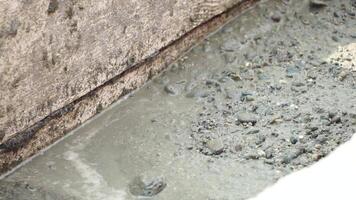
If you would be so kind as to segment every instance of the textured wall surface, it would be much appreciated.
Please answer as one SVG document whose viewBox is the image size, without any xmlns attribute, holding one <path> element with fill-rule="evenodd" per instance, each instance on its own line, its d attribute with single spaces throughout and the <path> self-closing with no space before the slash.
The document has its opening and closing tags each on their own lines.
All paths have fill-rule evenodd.
<svg viewBox="0 0 356 200">
<path fill-rule="evenodd" d="M 66 0 L 0 0 L 0 147 L 15 145 L 36 136 L 23 150 L 0 152 L 0 170 L 14 165 L 55 141 L 66 133 L 118 99 L 129 91 L 135 89 L 161 70 L 200 39 L 223 23 L 229 18 L 257 0 L 167 0 L 163 1 L 153 0 L 140 1 L 132 0 Z M 237 12 L 227 14 L 223 12 L 233 9 Z M 201 25 L 215 17 L 217 20 Z M 194 30 L 199 26 L 203 26 L 198 30 Z"/>
<path fill-rule="evenodd" d="M 199 24 L 219 13 L 240 0 L 198 0 L 194 1 L 182 0 L 167 0 L 163 1 L 153 0 L 138 1 L 134 0 L 66 0 L 0 0 L 0 86 L 0 107 L 0 128 L 9 136 L 26 128 L 30 125 L 83 95 L 146 58 L 154 55 L 157 51 L 178 38 Z"/>
</svg>

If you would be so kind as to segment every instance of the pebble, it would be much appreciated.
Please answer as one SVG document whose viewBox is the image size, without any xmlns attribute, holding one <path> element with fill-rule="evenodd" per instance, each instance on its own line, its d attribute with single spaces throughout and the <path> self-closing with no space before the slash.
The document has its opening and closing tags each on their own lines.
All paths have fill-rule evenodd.
<svg viewBox="0 0 356 200">
<path fill-rule="evenodd" d="M 284 164 L 288 164 L 305 152 L 305 149 L 301 148 L 303 149 L 294 149 L 289 152 L 283 157 L 282 162 Z"/>
<path fill-rule="evenodd" d="M 340 72 L 339 76 L 339 80 L 342 81 L 344 81 L 347 77 L 349 74 L 349 73 L 345 71 L 341 71 L 343 72 Z"/>
<path fill-rule="evenodd" d="M 254 101 L 256 99 L 252 96 L 248 96 L 244 99 L 247 101 Z"/>
<path fill-rule="evenodd" d="M 306 129 L 306 133 L 309 134 L 310 134 L 315 131 L 319 129 L 318 127 L 314 126 L 308 126 L 304 129 Z"/>
<path fill-rule="evenodd" d="M 242 151 L 243 148 L 241 144 L 236 144 L 234 148 L 235 151 L 237 152 Z"/>
<path fill-rule="evenodd" d="M 339 42 L 339 38 L 337 36 L 333 35 L 332 38 L 333 41 L 335 42 Z"/>
<path fill-rule="evenodd" d="M 293 82 L 292 85 L 296 87 L 300 87 L 305 86 L 305 83 L 299 82 Z"/>
<path fill-rule="evenodd" d="M 328 117 L 331 119 L 337 116 L 337 112 L 335 111 L 329 111 L 328 113 Z"/>
<path fill-rule="evenodd" d="M 289 78 L 293 78 L 298 72 L 299 74 L 299 70 L 298 68 L 293 66 L 288 66 L 290 67 L 287 67 L 286 72 L 286 76 Z"/>
<path fill-rule="evenodd" d="M 272 152 L 268 150 L 266 151 L 265 152 L 265 158 L 268 159 L 272 159 L 274 156 Z"/>
<path fill-rule="evenodd" d="M 241 76 L 235 73 L 233 74 L 231 74 L 230 77 L 232 80 L 236 81 L 240 81 L 243 79 L 240 77 Z"/>
<path fill-rule="evenodd" d="M 252 160 L 256 160 L 260 158 L 259 154 L 255 152 L 249 152 L 251 153 L 247 153 L 245 156 L 245 159 Z"/>
<path fill-rule="evenodd" d="M 319 161 L 322 157 L 323 159 L 323 155 L 318 153 L 317 154 L 313 154 L 312 156 L 312 160 L 315 161 Z"/>
<path fill-rule="evenodd" d="M 154 177 L 142 176 L 138 176 L 133 179 L 133 180 L 129 185 L 129 190 L 131 194 L 135 196 L 150 197 L 154 196 L 161 192 L 166 188 L 167 184 L 164 179 L 163 177 Z"/>
<path fill-rule="evenodd" d="M 239 114 L 238 112 L 237 119 L 238 117 L 238 122 L 243 123 L 252 123 L 252 125 L 256 124 L 257 122 L 258 117 L 254 114 L 245 112 L 240 112 Z"/>
<path fill-rule="evenodd" d="M 255 144 L 258 145 L 259 145 L 265 142 L 266 141 L 266 137 L 264 136 L 260 136 L 256 139 Z"/>
<path fill-rule="evenodd" d="M 259 80 L 263 81 L 271 79 L 270 78 L 270 77 L 263 73 L 259 73 L 257 76 Z"/>
<path fill-rule="evenodd" d="M 253 101 L 256 99 L 253 97 L 253 93 L 251 92 L 242 92 L 240 98 L 241 101 Z"/>
<path fill-rule="evenodd" d="M 321 144 L 325 144 L 327 142 L 327 138 L 323 135 L 319 135 L 316 140 L 317 143 Z"/>
<path fill-rule="evenodd" d="M 335 18 L 336 16 L 336 18 L 340 17 L 340 15 L 336 10 L 333 14 Z"/>
<path fill-rule="evenodd" d="M 337 116 L 333 117 L 330 121 L 330 124 L 337 124 L 342 122 L 341 117 Z"/>
<path fill-rule="evenodd" d="M 271 17 L 272 21 L 277 23 L 281 21 L 281 15 L 278 13 L 274 13 L 274 15 L 273 13 Z"/>
<path fill-rule="evenodd" d="M 290 140 L 291 144 L 295 144 L 299 141 L 298 140 L 296 137 L 292 136 L 291 138 L 290 136 Z"/>
<path fill-rule="evenodd" d="M 178 95 L 179 93 L 179 89 L 174 85 L 167 85 L 164 87 L 164 91 L 169 94 L 172 95 Z"/>
<path fill-rule="evenodd" d="M 348 9 L 347 14 L 350 16 L 355 17 L 356 15 L 356 13 L 349 10 Z"/>
<path fill-rule="evenodd" d="M 247 135 L 256 134 L 260 132 L 260 130 L 258 129 L 254 129 L 250 130 L 246 133 Z"/>
<path fill-rule="evenodd" d="M 262 150 L 258 150 L 257 153 L 260 158 L 265 157 L 266 157 L 266 152 Z"/>
<path fill-rule="evenodd" d="M 320 8 L 328 6 L 327 5 L 324 1 L 318 0 L 310 0 L 310 7 L 313 8 Z"/>
<path fill-rule="evenodd" d="M 270 124 L 278 124 L 283 122 L 284 120 L 282 116 L 278 115 L 274 116 L 273 116 L 269 123 Z"/>
<path fill-rule="evenodd" d="M 212 155 L 218 155 L 224 152 L 224 145 L 221 139 L 211 139 L 213 140 L 209 140 L 206 144 L 206 146 L 210 151 Z"/>
<path fill-rule="evenodd" d="M 271 136 L 275 137 L 279 137 L 279 134 L 275 132 L 273 132 L 272 131 Z"/>
<path fill-rule="evenodd" d="M 59 2 L 58 4 L 58 0 L 50 0 L 47 11 L 48 14 L 54 13 L 58 8 Z"/>
<path fill-rule="evenodd" d="M 356 113 L 349 113 L 349 115 L 352 119 L 356 119 Z"/>
</svg>

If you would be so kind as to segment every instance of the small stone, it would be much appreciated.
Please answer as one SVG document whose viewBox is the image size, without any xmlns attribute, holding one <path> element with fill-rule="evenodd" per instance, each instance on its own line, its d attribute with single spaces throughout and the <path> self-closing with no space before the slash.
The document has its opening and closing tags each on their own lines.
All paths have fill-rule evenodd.
<svg viewBox="0 0 356 200">
<path fill-rule="evenodd" d="M 281 15 L 278 13 L 274 13 L 271 17 L 272 21 L 277 23 L 281 21 Z"/>
<path fill-rule="evenodd" d="M 284 156 L 282 160 L 282 164 L 288 164 L 293 160 L 291 156 L 287 155 L 285 156 Z"/>
<path fill-rule="evenodd" d="M 339 80 L 342 81 L 344 81 L 347 77 L 349 74 L 349 73 L 345 71 L 341 71 L 343 72 L 340 72 L 339 76 Z"/>
<path fill-rule="evenodd" d="M 207 81 L 206 79 L 206 83 L 205 81 L 206 85 L 210 86 L 214 86 L 219 88 L 220 86 L 221 88 L 221 84 L 217 81 L 213 79 L 208 79 Z"/>
<path fill-rule="evenodd" d="M 356 118 L 355 118 L 351 120 L 351 124 L 354 125 L 356 125 Z"/>
<path fill-rule="evenodd" d="M 263 80 L 269 80 L 270 78 L 270 77 L 263 73 L 259 73 L 257 76 L 259 80 L 265 81 Z"/>
<path fill-rule="evenodd" d="M 335 42 L 339 42 L 339 38 L 337 36 L 333 35 L 332 38 L 333 41 Z"/>
<path fill-rule="evenodd" d="M 257 153 L 260 158 L 265 157 L 266 157 L 266 152 L 262 150 L 258 150 Z"/>
<path fill-rule="evenodd" d="M 254 100 L 253 93 L 251 92 L 242 92 L 240 98 L 241 101 L 248 101 L 248 99 L 253 101 Z"/>
<path fill-rule="evenodd" d="M 278 81 L 280 82 L 279 83 L 283 85 L 286 85 L 288 82 L 286 80 L 282 79 Z"/>
<path fill-rule="evenodd" d="M 342 122 L 341 117 L 337 116 L 333 117 L 330 121 L 331 124 L 337 124 Z"/>
<path fill-rule="evenodd" d="M 224 54 L 225 62 L 229 64 L 233 63 L 235 61 L 237 57 L 235 54 L 229 52 L 229 53 Z"/>
<path fill-rule="evenodd" d="M 233 73 L 229 75 L 230 78 L 235 81 L 240 81 L 243 79 L 240 77 L 241 76 L 236 73 Z"/>
<path fill-rule="evenodd" d="M 47 11 L 48 14 L 52 14 L 53 13 L 58 9 L 58 4 L 59 6 L 58 0 L 50 0 Z"/>
<path fill-rule="evenodd" d="M 298 140 L 296 137 L 292 136 L 291 138 L 290 136 L 290 140 L 291 144 L 295 144 L 299 141 Z"/>
<path fill-rule="evenodd" d="M 336 18 L 340 17 L 339 13 L 335 11 L 333 14 L 335 18 L 336 16 Z"/>
<path fill-rule="evenodd" d="M 307 71 L 307 76 L 309 79 L 316 80 L 318 76 L 318 73 L 314 71 L 309 71 L 308 73 Z"/>
<path fill-rule="evenodd" d="M 296 67 L 290 66 L 288 67 L 287 67 L 286 71 L 286 75 L 288 78 L 292 78 L 298 73 L 299 73 L 300 70 Z"/>
<path fill-rule="evenodd" d="M 206 144 L 206 146 L 210 151 L 212 155 L 218 155 L 224 152 L 224 145 L 221 139 L 211 139 L 213 140 L 209 140 Z"/>
<path fill-rule="evenodd" d="M 297 148 L 299 149 L 294 149 L 289 152 L 287 152 L 287 154 L 283 157 L 282 162 L 284 164 L 288 164 L 293 161 L 293 160 L 297 158 L 304 153 L 305 153 L 305 148 Z"/>
<path fill-rule="evenodd" d="M 265 142 L 266 141 L 266 137 L 264 136 L 260 136 L 256 139 L 255 144 L 258 145 L 259 145 Z"/>
<path fill-rule="evenodd" d="M 331 119 L 335 117 L 336 117 L 337 113 L 336 111 L 332 111 L 328 112 L 328 117 Z"/>
<path fill-rule="evenodd" d="M 314 132 L 319 129 L 318 127 L 314 126 L 308 126 L 304 129 L 306 129 L 306 133 L 308 134 L 312 134 L 310 133 Z"/>
<path fill-rule="evenodd" d="M 236 144 L 234 148 L 235 151 L 238 152 L 242 151 L 243 148 L 241 144 Z"/>
<path fill-rule="evenodd" d="M 272 159 L 274 157 L 272 152 L 270 151 L 265 151 L 266 155 L 265 153 L 265 158 L 268 159 Z"/>
<path fill-rule="evenodd" d="M 318 0 L 310 0 L 310 7 L 313 8 L 320 8 L 328 6 L 327 5 L 324 1 Z"/>
<path fill-rule="evenodd" d="M 256 99 L 252 96 L 248 96 L 244 99 L 247 101 L 254 101 Z"/>
<path fill-rule="evenodd" d="M 163 191 L 167 185 L 166 181 L 161 177 L 152 177 L 142 176 L 138 176 L 133 179 L 133 180 L 129 185 L 129 190 L 131 194 L 135 196 L 150 197 L 154 196 Z"/>
<path fill-rule="evenodd" d="M 258 133 L 261 131 L 258 129 L 253 129 L 251 130 L 250 130 L 245 134 L 249 135 Z"/>
<path fill-rule="evenodd" d="M 299 87 L 305 86 L 305 83 L 299 82 L 294 82 L 293 81 L 292 86 Z"/>
<path fill-rule="evenodd" d="M 271 136 L 275 137 L 279 137 L 279 134 L 275 132 L 273 132 L 272 131 Z"/>
<path fill-rule="evenodd" d="M 349 113 L 349 115 L 352 119 L 356 119 L 356 113 Z"/>
<path fill-rule="evenodd" d="M 270 124 L 278 124 L 283 122 L 284 120 L 282 116 L 278 115 L 274 116 L 273 116 L 269 123 Z"/>
<path fill-rule="evenodd" d="M 313 154 L 312 157 L 313 162 L 314 161 L 319 161 L 322 157 L 323 159 L 323 155 L 319 154 Z"/>
<path fill-rule="evenodd" d="M 356 13 L 349 10 L 348 9 L 347 14 L 350 16 L 355 17 L 356 15 Z"/>
<path fill-rule="evenodd" d="M 173 95 L 178 95 L 179 93 L 179 89 L 174 85 L 167 85 L 164 87 L 164 91 L 169 94 L 175 96 Z"/>
<path fill-rule="evenodd" d="M 257 123 L 257 121 L 258 117 L 254 114 L 245 112 L 240 112 L 239 114 L 238 112 L 237 119 L 238 117 L 238 122 L 243 123 L 251 123 L 253 125 Z"/>
<path fill-rule="evenodd" d="M 326 143 L 328 139 L 324 136 L 323 135 L 319 135 L 316 140 L 317 143 L 320 144 L 325 144 Z"/>
<path fill-rule="evenodd" d="M 254 152 L 249 152 L 251 153 L 247 153 L 245 156 L 245 159 L 252 160 L 256 160 L 260 158 L 259 154 Z"/>
</svg>

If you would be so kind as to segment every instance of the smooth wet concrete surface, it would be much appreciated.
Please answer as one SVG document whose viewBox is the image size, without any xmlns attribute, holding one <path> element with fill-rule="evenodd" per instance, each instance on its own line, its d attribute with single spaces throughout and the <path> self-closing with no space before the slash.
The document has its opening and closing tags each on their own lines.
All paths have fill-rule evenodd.
<svg viewBox="0 0 356 200">
<path fill-rule="evenodd" d="M 297 0 L 277 1 L 263 3 L 236 19 L 198 46 L 154 80 L 122 102 L 118 103 L 75 131 L 68 137 L 3 180 L 2 184 L 10 186 L 16 182 L 32 188 L 23 192 L 41 194 L 45 191 L 75 199 L 97 200 L 102 199 L 138 199 L 143 197 L 166 200 L 198 199 L 237 200 L 252 197 L 287 174 L 310 165 L 327 155 L 339 145 L 350 139 L 356 128 L 356 34 L 356 2 L 348 0 L 336 1 L 325 1 L 327 5 L 320 6 Z"/>
</svg>

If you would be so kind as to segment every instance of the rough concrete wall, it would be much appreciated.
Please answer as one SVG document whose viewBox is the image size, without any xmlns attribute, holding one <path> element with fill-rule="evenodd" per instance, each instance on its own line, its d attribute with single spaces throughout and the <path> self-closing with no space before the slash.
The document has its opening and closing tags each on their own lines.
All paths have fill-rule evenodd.
<svg viewBox="0 0 356 200">
<path fill-rule="evenodd" d="M 229 8 L 244 2 L 248 5 L 257 0 L 204 0 L 190 1 L 186 0 L 146 1 L 123 0 L 109 1 L 80 0 L 72 1 L 40 0 L 35 1 L 29 0 L 16 1 L 8 0 L 1 0 L 0 5 L 0 145 L 13 141 L 20 141 L 37 134 L 34 138 L 20 150 L 0 153 L 0 173 L 55 141 L 66 133 L 118 99 L 118 98 L 141 85 L 153 75 L 157 73 L 200 39 L 227 20 L 233 13 L 221 15 L 198 30 L 192 30 L 215 16 L 224 12 Z"/>
<path fill-rule="evenodd" d="M 59 0 L 1 0 L 0 5 L 1 34 L 0 47 L 0 106 L 0 129 L 5 132 L 8 137 L 24 129 L 58 109 L 78 98 L 134 65 L 153 55 L 160 49 L 177 39 L 190 30 L 213 16 L 222 12 L 228 7 L 241 0 L 199 0 L 195 1 L 183 0 L 167 0 L 163 1 L 155 0 L 136 1 L 132 0 L 75 0 L 71 1 Z"/>
</svg>

